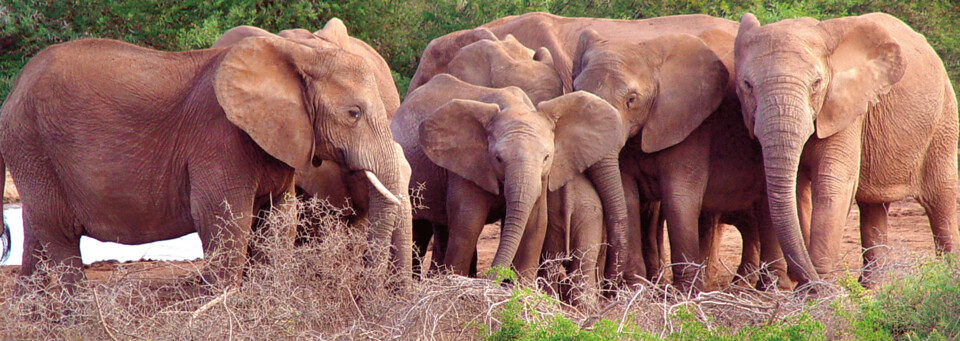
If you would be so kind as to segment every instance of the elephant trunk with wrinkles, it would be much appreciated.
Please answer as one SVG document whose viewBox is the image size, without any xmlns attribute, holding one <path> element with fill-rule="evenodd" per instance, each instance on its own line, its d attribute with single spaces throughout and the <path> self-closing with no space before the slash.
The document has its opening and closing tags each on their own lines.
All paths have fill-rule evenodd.
<svg viewBox="0 0 960 341">
<path fill-rule="evenodd" d="M 395 142 L 384 147 L 386 153 L 398 156 L 391 158 L 386 158 L 378 163 L 377 170 L 372 173 L 367 172 L 370 210 L 370 228 L 368 232 L 368 241 L 391 241 L 392 248 L 391 253 L 395 268 L 404 278 L 410 278 L 412 269 L 412 256 L 409 251 L 412 246 L 412 219 L 409 214 L 411 205 L 407 193 L 407 186 L 410 176 L 410 167 L 403 155 L 402 150 Z"/>
<path fill-rule="evenodd" d="M 541 193 L 541 183 L 542 164 L 526 160 L 508 163 L 505 169 L 505 180 L 504 187 L 506 207 L 503 230 L 501 234 L 499 245 L 493 261 L 492 266 L 501 266 L 508 267 L 514 259 L 529 218 L 537 200 Z"/>
<path fill-rule="evenodd" d="M 765 121 L 758 122 L 755 133 L 762 146 L 763 157 L 771 219 L 774 226 L 778 227 L 776 233 L 787 262 L 790 277 L 796 279 L 806 278 L 815 281 L 819 278 L 808 257 L 796 257 L 790 255 L 806 255 L 807 251 L 800 230 L 796 191 L 796 182 L 800 157 L 804 143 L 813 132 L 812 122 L 805 122 L 792 118 L 799 117 L 809 117 L 808 113 L 787 113 L 782 111 L 794 111 L 801 110 L 808 105 L 800 97 L 787 90 L 787 94 L 760 98 L 768 98 L 768 102 L 760 107 L 758 117 L 770 117 Z M 778 103 L 796 103 L 796 105 L 778 105 Z"/>
</svg>

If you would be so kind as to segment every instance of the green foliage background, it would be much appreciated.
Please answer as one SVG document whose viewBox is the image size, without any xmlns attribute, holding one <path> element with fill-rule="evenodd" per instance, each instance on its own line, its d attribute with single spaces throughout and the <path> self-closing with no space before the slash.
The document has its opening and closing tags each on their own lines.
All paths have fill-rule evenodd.
<svg viewBox="0 0 960 341">
<path fill-rule="evenodd" d="M 266 0 L 5 0 L 0 3 L 0 98 L 5 98 L 19 70 L 30 57 L 49 45 L 86 37 L 113 38 L 144 46 L 173 51 L 203 48 L 211 45 L 223 31 L 238 25 L 254 25 L 274 32 L 290 28 L 318 29 L 332 17 L 338 17 L 345 22 L 352 35 L 364 40 L 376 48 L 391 65 L 402 95 L 415 70 L 420 53 L 430 40 L 453 31 L 474 27 L 500 17 L 535 11 L 545 11 L 560 15 L 629 19 L 693 13 L 702 13 L 736 20 L 745 12 L 755 13 L 763 23 L 804 16 L 823 19 L 881 11 L 896 15 L 925 35 L 944 60 L 956 87 L 960 87 L 960 22 L 960 4 L 954 0 L 603 0 L 344 0 L 337 1 L 299 0 L 284 1 Z"/>
</svg>

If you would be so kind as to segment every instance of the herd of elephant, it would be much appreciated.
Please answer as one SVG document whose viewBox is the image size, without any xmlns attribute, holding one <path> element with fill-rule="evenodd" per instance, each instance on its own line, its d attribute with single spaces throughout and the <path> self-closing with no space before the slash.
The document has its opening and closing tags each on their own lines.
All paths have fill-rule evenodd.
<svg viewBox="0 0 960 341">
<path fill-rule="evenodd" d="M 259 213 L 303 196 L 316 196 L 354 207 L 353 223 L 365 225 L 369 242 L 390 244 L 392 268 L 408 277 L 426 267 L 420 260 L 432 244 L 429 269 L 476 276 L 476 245 L 484 224 L 501 221 L 501 235 L 492 266 L 513 267 L 522 281 L 535 278 L 543 260 L 566 256 L 564 267 L 584 291 L 566 294 L 576 301 L 594 296 L 601 280 L 629 286 L 657 276 L 669 264 L 675 286 L 704 287 L 713 274 L 702 266 L 717 261 L 721 223 L 737 226 L 744 245 L 737 280 L 760 288 L 801 286 L 818 281 L 837 264 L 845 220 L 854 202 L 859 208 L 864 267 L 861 281 L 872 282 L 887 236 L 888 203 L 914 196 L 926 210 L 939 254 L 958 250 L 957 195 L 958 108 L 956 96 L 941 60 L 924 38 L 895 17 L 880 13 L 818 21 L 807 17 L 762 25 L 748 13 L 739 22 L 703 15 L 685 15 L 636 20 L 568 18 L 539 12 L 497 19 L 478 28 L 450 33 L 428 43 L 402 103 L 388 65 L 372 47 L 348 34 L 343 22 L 333 18 L 321 31 L 288 30 L 275 34 L 247 25 L 228 30 L 209 50 L 162 52 L 106 39 L 86 39 L 51 46 L 34 56 L 21 71 L 0 111 L 0 171 L 8 166 L 21 195 L 25 235 L 21 276 L 33 275 L 42 259 L 73 269 L 59 279 L 69 287 L 81 278 L 80 236 L 128 244 L 144 243 L 198 232 L 209 260 L 202 279 L 212 283 L 239 280 L 243 262 L 258 255 L 250 236 L 263 225 Z M 412 209 L 410 187 L 420 187 L 418 209 Z M 664 232 L 669 238 L 670 259 L 665 259 Z M 222 223 L 232 213 L 236 223 Z"/>
</svg>

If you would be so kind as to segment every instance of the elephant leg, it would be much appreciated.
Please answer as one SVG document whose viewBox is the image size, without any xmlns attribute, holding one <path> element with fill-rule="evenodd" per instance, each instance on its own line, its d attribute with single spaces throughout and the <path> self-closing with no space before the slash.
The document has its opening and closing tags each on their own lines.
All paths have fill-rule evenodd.
<svg viewBox="0 0 960 341">
<path fill-rule="evenodd" d="M 648 230 L 651 237 L 649 239 L 652 243 L 653 247 L 652 260 L 647 261 L 647 268 L 648 278 L 657 283 L 663 275 L 664 269 L 663 267 L 668 259 L 666 246 L 664 242 L 666 230 L 666 217 L 663 213 L 660 201 L 651 206 L 652 213 L 649 221 L 650 221 Z"/>
<path fill-rule="evenodd" d="M 59 280 L 60 288 L 69 293 L 73 293 L 78 282 L 83 279 L 82 263 L 79 244 L 83 228 L 70 211 L 63 196 L 58 190 L 39 191 L 35 184 L 50 183 L 42 179 L 53 179 L 52 175 L 47 178 L 47 171 L 42 168 L 36 170 L 36 181 L 20 187 L 20 192 L 28 195 L 22 196 L 24 240 L 23 244 L 22 263 L 19 273 L 20 280 L 16 290 L 18 294 L 26 294 L 36 290 L 42 290 L 44 285 L 33 281 L 45 281 L 50 273 L 45 270 L 53 270 L 60 276 Z M 37 264 L 44 261 L 43 267 Z M 33 275 L 41 275 L 27 278 Z"/>
<path fill-rule="evenodd" d="M 670 236 L 671 264 L 673 271 L 673 284 L 685 289 L 692 285 L 699 287 L 701 264 L 702 259 L 699 253 L 699 221 L 698 221 L 701 196 L 690 197 L 679 193 L 690 193 L 696 191 L 676 191 L 674 195 L 665 197 L 661 206 L 666 217 L 668 232 Z"/>
<path fill-rule="evenodd" d="M 683 288 L 692 286 L 700 288 L 699 275 L 703 259 L 699 253 L 699 217 L 709 175 L 709 163 L 710 141 L 709 134 L 700 129 L 682 142 L 664 151 L 657 157 L 661 188 L 661 214 L 665 215 L 669 236 L 674 285 Z"/>
<path fill-rule="evenodd" d="M 574 208 L 568 200 L 566 192 L 569 189 L 565 186 L 547 194 L 548 210 L 548 222 L 541 253 L 542 262 L 549 262 L 553 264 L 561 262 L 560 271 L 551 271 L 559 267 L 543 267 L 538 273 L 545 278 L 548 285 L 544 289 L 556 297 L 565 296 L 561 289 L 561 283 L 567 282 L 566 277 L 566 261 L 561 260 L 568 257 L 569 235 Z"/>
<path fill-rule="evenodd" d="M 756 285 L 757 289 L 765 291 L 772 287 L 776 283 L 777 287 L 783 290 L 789 290 L 794 286 L 787 273 L 787 265 L 773 226 L 769 212 L 769 204 L 764 197 L 760 202 L 754 205 L 754 210 L 757 218 L 757 227 L 760 249 L 760 259 L 761 263 L 760 270 Z"/>
<path fill-rule="evenodd" d="M 414 274 L 425 274 L 422 263 L 427 251 L 430 241 L 433 236 L 433 224 L 426 220 L 421 219 L 413 221 L 413 235 L 414 247 L 413 268 Z M 431 267 L 436 265 L 427 265 L 427 270 Z"/>
<path fill-rule="evenodd" d="M 699 249 L 701 261 L 704 265 L 701 275 L 703 279 L 703 290 L 710 291 L 718 290 L 720 287 L 718 276 L 720 266 L 719 261 L 719 250 L 722 237 L 722 228 L 719 222 L 719 215 L 711 213 L 701 212 L 698 221 Z"/>
<path fill-rule="evenodd" d="M 276 196 L 263 198 L 256 201 L 254 207 L 258 209 L 252 223 L 252 230 L 257 239 L 276 239 L 269 242 L 265 240 L 255 240 L 249 244 L 248 253 L 251 262 L 261 264 L 269 264 L 270 257 L 283 253 L 271 252 L 270 247 L 278 247 L 291 251 L 295 243 L 297 232 L 297 206 L 294 187 L 292 180 L 288 190 Z"/>
<path fill-rule="evenodd" d="M 938 255 L 960 252 L 960 231 L 958 227 L 957 211 L 958 183 L 957 154 L 955 149 L 957 145 L 956 131 L 950 131 L 941 132 L 938 141 L 946 141 L 937 146 L 931 146 L 923 172 L 920 201 L 928 216 Z M 956 115 L 955 107 L 952 114 L 948 113 L 947 115 Z"/>
<path fill-rule="evenodd" d="M 19 269 L 15 297 L 19 297 L 40 288 L 38 284 L 33 282 L 39 278 L 30 278 L 36 273 L 38 263 L 46 259 L 43 253 L 43 247 L 32 228 L 35 225 L 30 224 L 26 214 L 24 214 L 23 225 L 24 236 L 23 247 L 23 251 L 21 261 L 21 265 Z"/>
<path fill-rule="evenodd" d="M 648 274 L 646 265 L 648 248 L 645 244 L 644 221 L 649 225 L 650 214 L 649 209 L 641 209 L 640 195 L 636 179 L 624 174 L 622 178 L 628 214 L 628 226 L 625 232 L 626 242 L 625 252 L 619 256 L 626 257 L 623 269 L 623 277 L 626 284 L 631 286 L 641 283 L 641 278 L 646 278 Z M 605 278 L 609 280 L 615 278 L 617 274 L 605 273 Z M 606 269 L 611 270 L 616 268 L 607 264 Z M 608 257 L 607 262 L 617 261 Z M 655 259 L 658 264 L 660 259 Z M 659 213 L 658 207 L 655 212 Z"/>
<path fill-rule="evenodd" d="M 512 264 L 517 271 L 518 278 L 531 284 L 535 280 L 540 261 L 540 257 L 547 228 L 547 185 L 545 182 L 541 187 L 541 194 L 535 203 L 521 239 L 520 246 L 517 250 Z"/>
<path fill-rule="evenodd" d="M 439 273 L 442 267 L 445 257 L 447 249 L 449 237 L 449 229 L 447 225 L 433 223 L 433 241 L 431 249 L 432 253 L 430 273 Z"/>
<path fill-rule="evenodd" d="M 198 179 L 191 185 L 191 212 L 195 228 L 198 232 L 204 252 L 205 268 L 202 277 L 203 281 L 210 285 L 235 284 L 240 278 L 242 267 L 247 262 L 247 253 L 251 231 L 254 202 L 252 189 L 227 191 L 221 189 L 232 187 L 225 184 L 219 187 L 211 187 L 211 182 Z"/>
<path fill-rule="evenodd" d="M 737 227 L 742 239 L 741 260 L 737 269 L 735 281 L 739 286 L 752 287 L 756 284 L 761 259 L 761 242 L 759 236 L 757 216 L 751 211 L 733 213 L 737 217 L 730 221 Z"/>
<path fill-rule="evenodd" d="M 810 172 L 801 167 L 798 171 L 797 184 L 797 199 L 798 213 L 801 231 L 802 236 L 806 247 L 809 251 L 810 245 L 810 231 L 812 208 L 811 185 Z"/>
<path fill-rule="evenodd" d="M 493 203 L 490 196 L 482 189 L 466 180 L 456 176 L 451 176 L 448 181 L 447 198 L 446 209 L 447 207 L 448 227 L 447 248 L 444 255 L 443 265 L 447 270 L 459 275 L 468 275 L 480 234 Z"/>
<path fill-rule="evenodd" d="M 601 274 L 598 271 L 598 262 L 604 240 L 604 215 L 600 197 L 586 179 L 575 179 L 566 185 L 568 191 L 566 199 L 573 202 L 569 207 L 573 209 L 571 216 L 569 229 L 570 233 L 570 245 L 573 258 L 570 267 L 573 284 L 570 296 L 574 304 L 579 307 L 592 307 L 597 304 L 598 294 L 598 279 Z"/>
<path fill-rule="evenodd" d="M 883 257 L 888 251 L 885 247 L 887 244 L 887 234 L 888 226 L 887 217 L 889 206 L 887 203 L 875 203 L 857 202 L 860 212 L 860 229 L 862 246 L 864 250 L 863 257 L 863 271 L 859 281 L 866 286 L 872 286 L 877 280 L 876 273 L 882 266 Z"/>
<path fill-rule="evenodd" d="M 814 155 L 816 160 L 811 173 L 811 195 L 813 206 L 810 223 L 810 258 L 817 273 L 820 277 L 833 271 L 838 262 L 843 236 L 843 228 L 850 210 L 860 173 L 860 128 L 851 128 L 840 132 L 828 139 L 819 141 L 813 148 L 820 155 Z"/>
</svg>

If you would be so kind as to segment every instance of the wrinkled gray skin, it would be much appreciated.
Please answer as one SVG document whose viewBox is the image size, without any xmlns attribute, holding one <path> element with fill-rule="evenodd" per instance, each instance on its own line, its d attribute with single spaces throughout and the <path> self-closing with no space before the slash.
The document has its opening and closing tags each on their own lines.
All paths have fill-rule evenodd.
<svg viewBox="0 0 960 341">
<path fill-rule="evenodd" d="M 841 232 L 852 201 L 856 200 L 861 212 L 861 238 L 864 249 L 864 279 L 869 284 L 874 262 L 879 261 L 886 238 L 888 203 L 908 197 L 917 197 L 928 214 L 938 253 L 957 251 L 957 101 L 942 62 L 924 38 L 898 19 L 881 12 L 859 16 L 819 21 L 808 18 L 788 20 L 761 26 L 753 15 L 744 14 L 736 40 L 736 84 L 746 128 L 761 144 L 772 221 L 789 267 L 789 275 L 801 283 L 820 280 L 820 276 L 831 271 L 840 255 Z M 802 219 L 797 212 L 797 191 L 812 200 L 811 215 Z M 809 236 L 805 244 L 801 226 L 809 226 Z"/>
<path fill-rule="evenodd" d="M 672 263 L 715 263 L 719 246 L 719 222 L 733 224 L 739 228 L 744 239 L 742 261 L 737 273 L 743 278 L 755 272 L 760 261 L 775 263 L 780 257 L 775 237 L 770 231 L 764 202 L 763 171 L 759 146 L 740 125 L 739 102 L 727 71 L 732 64 L 733 27 L 718 24 L 718 29 L 704 32 L 698 37 L 680 34 L 663 36 L 643 42 L 608 41 L 592 30 L 582 33 L 574 65 L 574 88 L 595 93 L 619 109 L 624 121 L 642 126 L 642 133 L 629 140 L 620 157 L 631 223 L 640 224 L 641 202 L 662 201 L 661 209 L 669 229 Z M 694 283 L 698 270 L 695 266 L 674 265 L 674 283 L 683 286 Z M 680 143 L 656 151 L 661 132 L 690 132 Z M 654 277 L 660 269 L 644 269 L 639 253 L 632 253 L 630 265 L 638 267 L 630 272 Z M 706 273 L 701 273 L 705 289 L 716 289 L 714 267 L 708 267 Z M 629 249 L 636 250 L 655 243 L 642 244 L 643 237 L 633 236 L 628 240 Z M 660 115 L 683 116 L 682 125 L 664 125 Z M 635 224 L 630 231 L 652 236 Z M 648 250 L 648 257 L 656 257 L 659 250 Z M 628 278 L 628 283 L 636 282 L 637 278 Z M 768 278 L 761 285 L 769 284 Z"/>
<path fill-rule="evenodd" d="M 140 244 L 198 232 L 208 261 L 202 278 L 209 283 L 230 283 L 239 279 L 239 269 L 245 260 L 254 215 L 291 191 L 295 168 L 308 167 L 312 158 L 326 158 L 352 170 L 371 172 L 391 193 L 377 191 L 371 207 L 378 220 L 370 232 L 370 243 L 387 243 L 410 209 L 405 194 L 409 182 L 406 162 L 390 135 L 386 113 L 371 70 L 359 56 L 339 50 L 315 49 L 278 37 L 251 37 L 228 47 L 175 53 L 151 50 L 112 40 L 90 39 L 56 45 L 42 51 L 25 66 L 0 110 L 0 150 L 22 196 L 25 227 L 24 253 L 20 276 L 31 276 L 41 258 L 70 268 L 61 281 L 69 289 L 81 276 L 79 242 L 81 235 L 127 244 Z M 395 265 L 399 272 L 410 268 L 408 252 L 399 253 Z M 409 238 L 392 238 L 396 250 L 410 249 Z M 218 219 L 231 212 L 240 216 L 234 224 L 223 224 Z"/>
<path fill-rule="evenodd" d="M 523 91 L 516 87 L 496 89 L 467 84 L 452 76 L 444 74 L 434 78 L 419 90 L 410 94 L 391 123 L 393 131 L 413 169 L 412 183 L 424 185 L 423 204 L 429 208 L 417 210 L 414 215 L 416 230 L 433 225 L 438 244 L 446 239 L 446 246 L 434 249 L 436 259 L 442 259 L 441 266 L 459 274 L 467 275 L 482 226 L 503 217 L 502 235 L 492 266 L 508 266 L 512 263 L 523 280 L 530 280 L 536 271 L 546 224 L 546 206 L 544 202 L 548 188 L 559 188 L 610 152 L 621 148 L 616 133 L 622 133 L 618 115 L 614 109 L 596 96 L 580 92 L 543 102 L 535 108 Z"/>
</svg>

